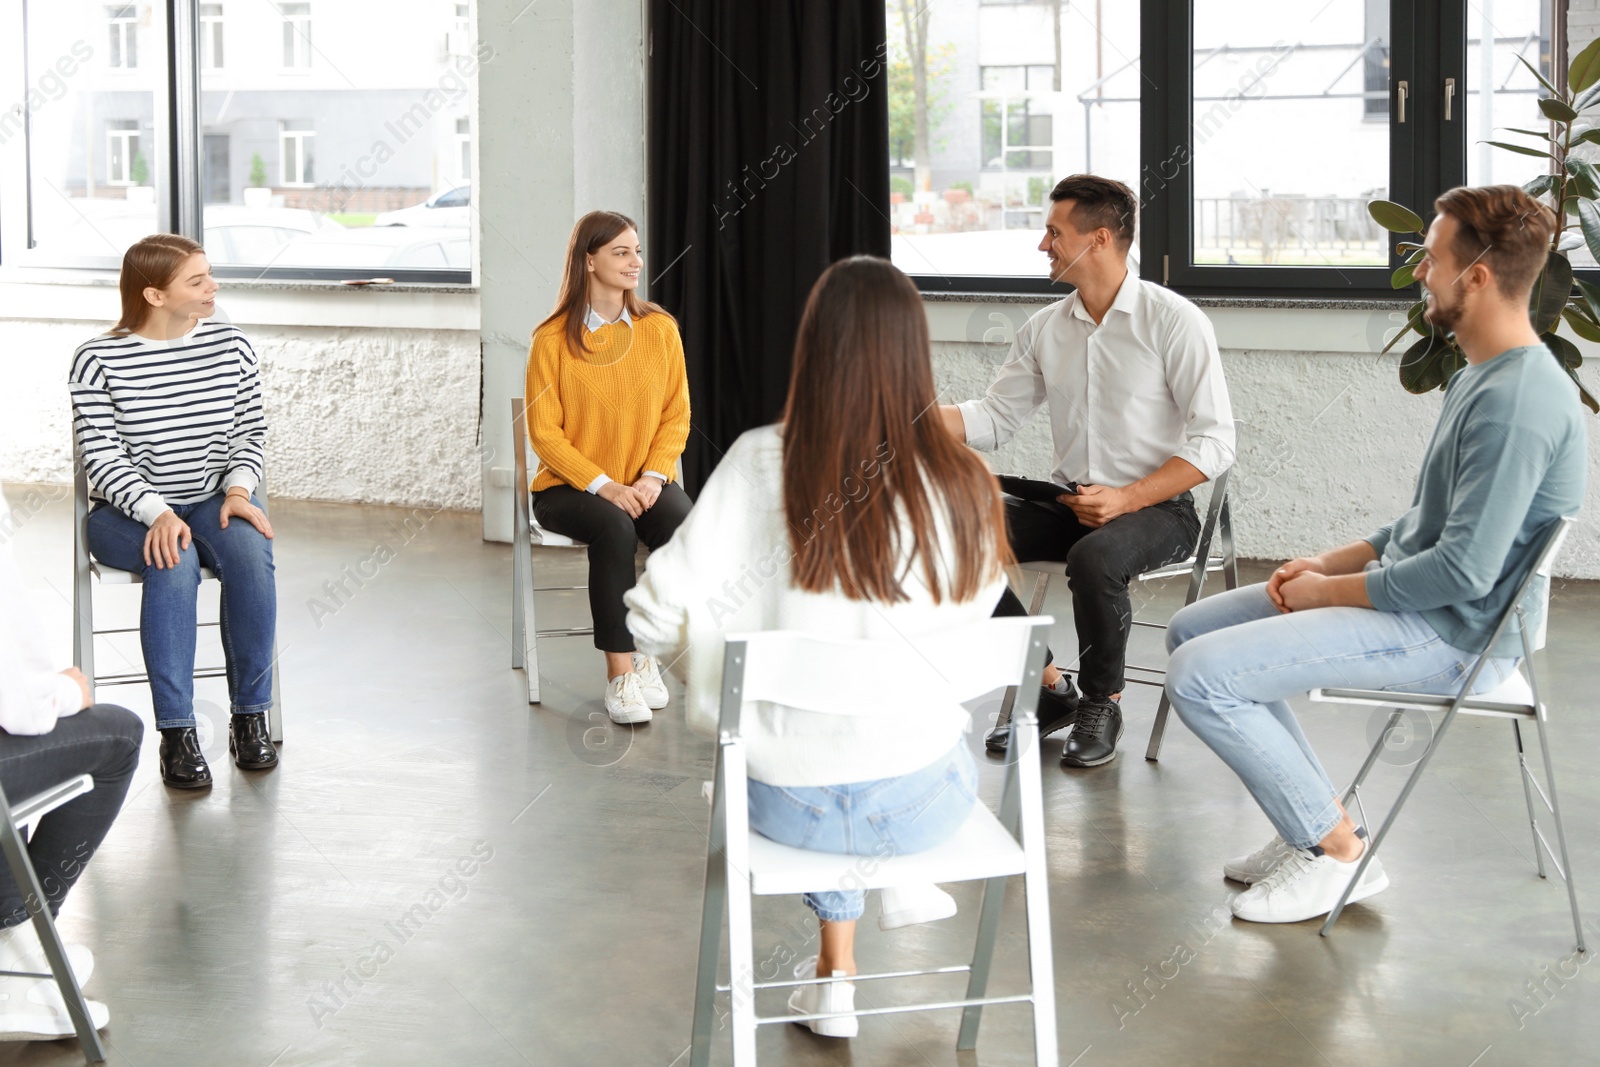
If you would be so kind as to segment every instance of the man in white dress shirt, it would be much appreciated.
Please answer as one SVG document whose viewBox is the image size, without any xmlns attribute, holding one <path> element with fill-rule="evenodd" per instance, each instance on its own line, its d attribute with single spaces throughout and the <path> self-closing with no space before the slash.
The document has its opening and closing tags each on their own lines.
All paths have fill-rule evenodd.
<svg viewBox="0 0 1600 1067">
<path fill-rule="evenodd" d="M 1190 556 L 1200 529 L 1190 489 L 1228 469 L 1234 459 L 1235 437 L 1230 403 L 1213 329 L 1201 310 L 1173 292 L 1135 276 L 1128 267 L 1138 205 L 1133 192 L 1119 181 L 1077 174 L 1057 184 L 1040 249 L 1048 254 L 1052 281 L 1071 283 L 1077 291 L 1034 314 L 1017 333 L 1007 361 L 983 398 L 939 409 L 947 429 L 977 450 L 1003 446 L 1041 406 L 1048 405 L 1054 455 L 1053 481 L 1080 483 L 1081 491 L 1041 503 L 1006 497 L 1009 540 L 1019 561 L 1054 560 L 1068 563 L 1079 649 L 1078 692 L 1054 663 L 1046 667 L 1039 709 L 1042 736 L 1072 726 L 1062 758 L 1063 766 L 1086 767 L 1111 762 L 1123 729 L 1120 707 L 1126 646 L 1132 622 L 1129 584 L 1138 574 Z M 1022 604 L 1008 588 L 995 614 L 1025 614 Z M 998 723 L 986 740 L 991 749 L 1004 750 L 1010 723 Z"/>
</svg>

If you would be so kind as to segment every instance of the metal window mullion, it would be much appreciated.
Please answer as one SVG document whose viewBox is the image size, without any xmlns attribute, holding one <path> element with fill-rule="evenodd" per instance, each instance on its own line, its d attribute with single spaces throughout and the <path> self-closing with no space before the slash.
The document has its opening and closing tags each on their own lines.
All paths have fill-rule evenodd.
<svg viewBox="0 0 1600 1067">
<path fill-rule="evenodd" d="M 167 124 L 165 150 L 160 153 L 167 170 L 163 187 L 167 193 L 161 200 L 163 217 L 158 220 L 161 230 L 182 234 L 196 241 L 204 241 L 200 183 L 199 30 L 198 0 L 168 0 L 166 5 L 168 54 L 165 109 Z"/>
</svg>

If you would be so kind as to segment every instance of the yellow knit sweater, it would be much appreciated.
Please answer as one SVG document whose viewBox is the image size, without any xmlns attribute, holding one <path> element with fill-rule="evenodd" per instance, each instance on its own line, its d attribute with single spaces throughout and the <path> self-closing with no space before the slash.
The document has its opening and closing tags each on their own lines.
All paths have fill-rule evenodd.
<svg viewBox="0 0 1600 1067">
<path fill-rule="evenodd" d="M 550 323 L 534 333 L 526 375 L 527 433 L 540 464 L 529 488 L 535 492 L 564 483 L 582 491 L 602 473 L 619 483 L 632 484 L 648 469 L 673 478 L 691 426 L 684 352 L 676 324 L 669 314 L 655 313 L 628 322 L 616 322 L 582 334 L 590 352 L 575 355 L 567 347 L 563 322 Z"/>
</svg>

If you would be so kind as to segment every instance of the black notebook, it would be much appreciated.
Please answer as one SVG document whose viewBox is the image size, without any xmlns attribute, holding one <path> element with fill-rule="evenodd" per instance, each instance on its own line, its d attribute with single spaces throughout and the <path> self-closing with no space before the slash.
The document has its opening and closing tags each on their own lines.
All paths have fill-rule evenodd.
<svg viewBox="0 0 1600 1067">
<path fill-rule="evenodd" d="M 1043 501 L 1053 501 L 1063 494 L 1076 495 L 1079 491 L 1079 483 L 1071 482 L 1064 484 L 1007 475 L 1001 475 L 998 480 L 1004 493 L 1026 500 Z"/>
</svg>

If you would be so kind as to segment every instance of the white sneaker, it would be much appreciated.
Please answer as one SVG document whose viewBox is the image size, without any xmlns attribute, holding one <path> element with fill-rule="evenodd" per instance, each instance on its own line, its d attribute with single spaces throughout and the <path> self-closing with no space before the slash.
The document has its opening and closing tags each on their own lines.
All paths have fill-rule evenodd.
<svg viewBox="0 0 1600 1067">
<path fill-rule="evenodd" d="M 632 654 L 632 666 L 639 679 L 639 684 L 644 701 L 650 709 L 657 710 L 665 708 L 669 701 L 669 693 L 655 657 L 645 656 L 636 652 Z"/>
<path fill-rule="evenodd" d="M 846 981 L 798 987 L 789 997 L 788 1007 L 791 1014 L 803 1015 L 831 1012 L 846 1012 L 854 1010 L 855 983 Z M 847 1038 L 857 1036 L 859 1029 L 859 1019 L 853 1015 L 834 1018 L 806 1020 L 797 1020 L 795 1024 L 807 1027 L 820 1036 Z M 796 977 L 816 977 L 815 966 L 817 957 L 812 957 L 795 968 Z M 844 971 L 834 970 L 831 977 L 844 977 Z"/>
<path fill-rule="evenodd" d="M 1273 872 L 1287 855 L 1293 851 L 1280 836 L 1275 834 L 1267 844 L 1249 855 L 1228 860 L 1224 865 L 1223 871 L 1226 878 L 1249 886 L 1261 881 Z"/>
<path fill-rule="evenodd" d="M 8 979 L 0 981 L 0 1041 L 54 1040 L 75 1035 L 75 1029 L 65 1003 L 53 981 Z M 86 999 L 91 1023 L 96 1030 L 103 1030 L 109 1023 L 109 1011 L 104 1003 Z"/>
<path fill-rule="evenodd" d="M 0 971 L 29 971 L 39 973 L 50 973 L 50 966 L 30 920 L 16 926 L 0 930 Z M 68 962 L 80 987 L 87 983 L 94 970 L 94 957 L 86 946 L 66 943 L 65 950 Z"/>
<path fill-rule="evenodd" d="M 638 674 L 629 672 L 619 675 L 608 683 L 604 701 L 606 710 L 612 721 L 619 724 L 633 724 L 649 722 L 652 718 L 652 713 L 642 694 Z"/>
<path fill-rule="evenodd" d="M 1293 923 L 1323 915 L 1331 911 L 1356 872 L 1360 859 L 1346 863 L 1325 855 L 1317 856 L 1308 850 L 1292 849 L 1271 873 L 1234 899 L 1231 906 L 1234 915 L 1241 920 L 1269 923 Z M 1350 895 L 1348 903 L 1364 900 L 1388 888 L 1389 880 L 1378 859 L 1374 858 L 1362 882 Z"/>
<path fill-rule="evenodd" d="M 879 928 L 885 931 L 911 925 L 936 921 L 954 916 L 958 909 L 954 898 L 934 884 L 920 883 L 910 885 L 881 889 L 880 894 L 882 913 L 878 921 Z"/>
</svg>

